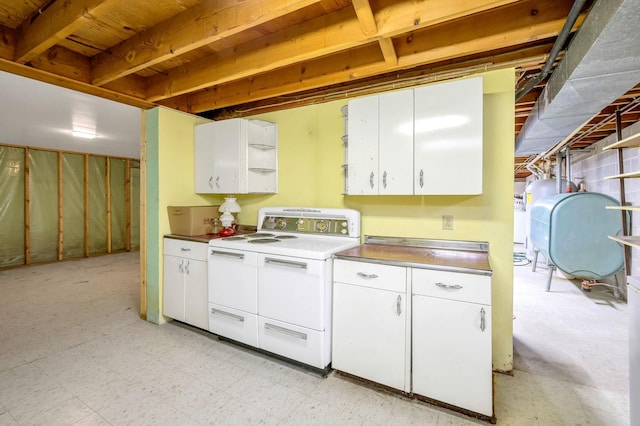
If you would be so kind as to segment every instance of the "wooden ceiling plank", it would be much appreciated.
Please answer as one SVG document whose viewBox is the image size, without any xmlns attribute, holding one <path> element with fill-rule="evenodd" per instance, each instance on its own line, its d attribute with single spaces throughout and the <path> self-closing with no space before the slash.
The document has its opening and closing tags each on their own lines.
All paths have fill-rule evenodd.
<svg viewBox="0 0 640 426">
<path fill-rule="evenodd" d="M 279 69 L 273 73 L 266 73 L 253 76 L 250 81 L 240 81 L 236 84 L 218 85 L 214 100 L 205 95 L 196 94 L 189 96 L 191 112 L 196 112 L 278 96 L 375 75 L 386 71 L 407 69 L 417 66 L 436 62 L 456 56 L 463 56 L 483 51 L 488 52 L 502 47 L 515 46 L 527 43 L 532 37 L 553 36 L 559 32 L 565 22 L 560 19 L 552 19 L 551 24 L 544 21 L 535 24 L 525 17 L 521 19 L 514 18 L 508 21 L 511 25 L 501 27 L 502 32 L 499 38 L 485 34 L 483 27 L 486 17 L 478 14 L 451 25 L 464 27 L 466 36 L 456 40 L 456 44 L 449 44 L 447 49 L 436 49 L 423 54 L 407 53 L 408 60 L 400 56 L 400 65 L 390 68 L 382 59 L 376 45 L 366 45 L 359 48 L 296 65 Z M 415 34 L 414 43 L 427 43 L 430 39 L 440 39 L 442 34 L 450 34 L 452 30 L 445 25 L 441 25 Z M 229 92 L 224 88 L 229 87 Z"/>
<path fill-rule="evenodd" d="M 377 42 L 376 37 L 368 37 L 363 34 L 358 20 L 349 7 L 239 46 L 231 52 L 224 52 L 192 62 L 178 69 L 169 70 L 166 75 L 150 77 L 147 98 L 151 101 L 156 101 L 264 72 L 321 56 L 356 47 L 369 42 Z M 397 4 L 390 0 L 380 0 L 381 8 L 384 12 L 393 5 L 395 25 L 385 25 L 386 30 L 389 34 L 380 31 L 378 36 L 386 37 L 393 33 L 401 33 L 444 22 L 452 16 L 467 14 L 471 6 L 474 11 L 493 8 L 498 4 L 512 3 L 512 1 L 474 1 L 452 0 L 445 2 L 434 2 L 446 4 L 432 10 L 432 2 L 402 2 Z M 428 23 L 416 22 L 415 15 L 430 17 Z M 528 4 L 537 2 L 524 1 Z"/>
<path fill-rule="evenodd" d="M 383 37 L 378 40 L 381 49 L 386 63 L 389 67 L 394 67 L 398 65 L 398 57 L 395 50 L 392 39 Z"/>
<path fill-rule="evenodd" d="M 249 81 L 243 80 L 231 82 L 192 94 L 184 95 L 184 99 L 173 102 L 173 98 L 160 102 L 165 105 L 175 105 L 184 111 L 195 113 L 249 103 L 258 100 L 288 95 L 293 98 L 293 94 L 307 90 L 318 89 L 328 85 L 344 82 L 353 82 L 352 72 L 362 74 L 366 68 L 373 75 L 383 69 L 389 71 L 379 54 L 378 47 L 374 45 L 367 45 L 355 51 L 344 52 L 322 59 L 280 69 L 275 72 L 258 75 Z M 535 56 L 540 54 L 540 49 L 523 49 L 486 58 L 451 64 L 422 71 L 421 74 L 444 75 L 450 70 L 462 68 L 484 68 L 484 64 L 504 64 L 504 67 L 512 67 L 520 61 L 529 61 L 527 54 Z"/>
<path fill-rule="evenodd" d="M 47 83 L 96 96 L 144 109 L 152 108 L 156 105 L 143 99 L 125 94 L 121 92 L 95 86 L 49 72 L 37 69 L 8 60 L 0 59 L 0 70 Z"/>
<path fill-rule="evenodd" d="M 232 3 L 216 0 L 207 0 L 146 31 L 137 34 L 106 52 L 101 53 L 92 58 L 93 72 L 93 84 L 101 85 L 148 67 L 259 25 L 294 11 L 319 2 L 321 0 L 254 0 L 237 3 Z"/>
<path fill-rule="evenodd" d="M 378 32 L 376 23 L 371 6 L 368 0 L 353 0 L 352 3 L 361 26 L 363 34 L 370 37 L 375 36 Z"/>
<path fill-rule="evenodd" d="M 87 21 L 106 12 L 121 0 L 82 0 L 72 1 L 58 0 L 40 14 L 31 19 L 24 22 L 17 30 L 14 60 L 19 63 L 26 63 L 42 53 L 83 26 L 87 25 Z"/>
</svg>

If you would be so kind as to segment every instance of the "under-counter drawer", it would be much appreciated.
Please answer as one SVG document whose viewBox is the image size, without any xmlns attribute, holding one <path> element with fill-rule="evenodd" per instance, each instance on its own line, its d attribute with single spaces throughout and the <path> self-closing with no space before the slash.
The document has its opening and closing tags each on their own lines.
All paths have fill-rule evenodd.
<svg viewBox="0 0 640 426">
<path fill-rule="evenodd" d="M 406 267 L 394 266 L 355 261 L 350 261 L 339 259 L 334 260 L 334 281 L 339 282 L 364 286 L 372 288 L 380 289 L 403 293 L 406 292 Z"/>
<path fill-rule="evenodd" d="M 440 298 L 490 305 L 491 303 L 491 277 L 486 275 L 469 274 L 425 269 L 412 269 L 412 293 L 418 295 L 431 296 Z"/>
<path fill-rule="evenodd" d="M 330 345 L 327 337 L 324 331 L 313 330 L 273 319 L 262 317 L 258 317 L 258 326 L 259 348 L 320 369 L 325 368 L 330 362 Z"/>
<path fill-rule="evenodd" d="M 208 244 L 170 238 L 164 238 L 164 254 L 176 256 L 198 260 L 207 261 L 207 255 Z"/>
</svg>

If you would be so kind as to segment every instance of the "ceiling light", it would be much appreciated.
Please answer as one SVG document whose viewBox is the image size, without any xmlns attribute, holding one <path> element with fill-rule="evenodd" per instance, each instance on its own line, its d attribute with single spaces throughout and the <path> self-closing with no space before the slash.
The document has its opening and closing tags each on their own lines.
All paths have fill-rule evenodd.
<svg viewBox="0 0 640 426">
<path fill-rule="evenodd" d="M 72 133 L 73 136 L 87 139 L 93 139 L 97 136 L 95 135 L 97 134 L 83 131 L 77 131 L 76 130 L 72 131 Z"/>
</svg>

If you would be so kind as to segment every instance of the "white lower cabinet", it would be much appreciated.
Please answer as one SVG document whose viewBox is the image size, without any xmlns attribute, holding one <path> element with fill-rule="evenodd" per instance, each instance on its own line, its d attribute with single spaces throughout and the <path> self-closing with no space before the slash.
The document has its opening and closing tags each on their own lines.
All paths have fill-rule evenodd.
<svg viewBox="0 0 640 426">
<path fill-rule="evenodd" d="M 164 315 L 206 330 L 209 329 L 207 309 L 207 244 L 164 238 L 164 247 L 163 315 Z"/>
<path fill-rule="evenodd" d="M 406 268 L 357 262 L 352 262 L 336 259 L 334 263 L 333 326 L 332 368 L 403 391 L 408 391 L 407 374 L 407 317 Z"/>
<path fill-rule="evenodd" d="M 487 275 L 441 271 L 336 259 L 334 263 L 333 326 L 332 364 L 333 368 L 362 378 L 489 417 L 493 416 L 492 329 L 491 314 L 491 277 Z"/>
</svg>

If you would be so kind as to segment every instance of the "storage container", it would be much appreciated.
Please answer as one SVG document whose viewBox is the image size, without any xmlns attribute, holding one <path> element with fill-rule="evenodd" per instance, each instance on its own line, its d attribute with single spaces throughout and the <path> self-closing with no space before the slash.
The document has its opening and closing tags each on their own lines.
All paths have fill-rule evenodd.
<svg viewBox="0 0 640 426">
<path fill-rule="evenodd" d="M 203 235 L 212 230 L 213 220 L 219 217 L 218 209 L 219 205 L 211 206 L 169 206 L 167 207 L 171 232 L 172 234 L 190 236 L 199 235 Z"/>
</svg>

